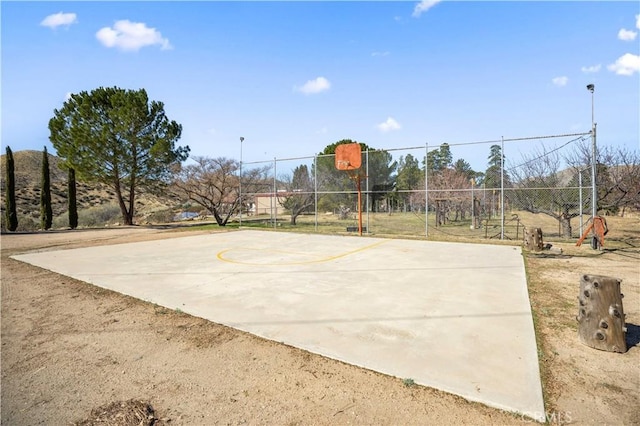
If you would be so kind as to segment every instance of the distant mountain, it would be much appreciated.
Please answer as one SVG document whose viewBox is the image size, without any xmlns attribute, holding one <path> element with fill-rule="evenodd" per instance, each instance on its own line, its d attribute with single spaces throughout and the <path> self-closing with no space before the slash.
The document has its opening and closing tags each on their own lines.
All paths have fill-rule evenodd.
<svg viewBox="0 0 640 426">
<path fill-rule="evenodd" d="M 28 229 L 39 223 L 40 219 L 40 203 L 42 152 L 29 150 L 13 152 L 16 184 L 16 199 L 19 222 Z M 79 213 L 83 210 L 105 206 L 112 206 L 117 203 L 114 188 L 103 184 L 92 184 L 77 182 L 77 200 Z M 65 214 L 68 210 L 67 199 L 67 171 L 60 168 L 61 160 L 57 156 L 49 154 L 52 203 L 54 217 Z M 179 200 L 169 197 L 160 197 L 147 194 L 138 194 L 136 204 L 136 223 L 142 223 L 148 220 L 149 216 L 160 211 L 166 211 L 179 205 Z M 6 155 L 0 155 L 0 170 L 2 222 L 4 222 L 5 199 Z"/>
</svg>

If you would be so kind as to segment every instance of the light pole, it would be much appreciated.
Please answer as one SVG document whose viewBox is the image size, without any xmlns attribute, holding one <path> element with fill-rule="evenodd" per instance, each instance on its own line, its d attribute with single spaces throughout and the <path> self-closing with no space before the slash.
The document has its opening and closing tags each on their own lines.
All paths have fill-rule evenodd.
<svg viewBox="0 0 640 426">
<path fill-rule="evenodd" d="M 582 169 L 579 169 L 578 172 L 579 193 L 580 223 L 580 234 L 582 237 L 583 231 L 584 233 L 583 220 L 583 209 L 582 180 Z"/>
<path fill-rule="evenodd" d="M 594 91 L 595 87 L 594 84 L 588 84 L 587 87 L 591 94 L 592 130 L 591 129 L 592 143 L 592 209 L 592 221 L 594 221 L 597 214 L 597 192 L 596 177 L 597 179 L 596 170 L 596 158 L 597 154 L 596 139 L 596 124 L 594 120 Z"/>
<path fill-rule="evenodd" d="M 239 179 L 239 203 L 240 207 L 239 226 L 240 228 L 242 225 L 242 210 L 243 206 L 242 197 L 242 167 L 243 159 L 242 148 L 242 144 L 244 140 L 244 137 L 240 137 L 240 158 Z"/>
<path fill-rule="evenodd" d="M 471 188 L 471 202 L 472 200 L 471 207 L 471 216 L 472 220 L 471 229 L 475 229 L 476 228 L 475 223 L 475 203 L 474 192 L 475 180 L 473 177 L 471 180 L 470 178 Z"/>
</svg>

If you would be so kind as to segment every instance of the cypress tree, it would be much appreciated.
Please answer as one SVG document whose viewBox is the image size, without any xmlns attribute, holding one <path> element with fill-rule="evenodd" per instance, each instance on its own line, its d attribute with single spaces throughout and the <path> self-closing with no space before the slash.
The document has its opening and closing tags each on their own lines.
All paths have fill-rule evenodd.
<svg viewBox="0 0 640 426">
<path fill-rule="evenodd" d="M 6 226 L 8 231 L 15 231 L 18 226 L 17 209 L 16 205 L 15 190 L 14 158 L 11 150 L 8 145 L 6 148 L 6 191 L 5 198 L 6 208 L 5 212 L 6 216 Z"/>
<path fill-rule="evenodd" d="M 78 213 L 77 209 L 76 186 L 75 169 L 70 167 L 68 170 L 68 209 L 69 227 L 72 229 L 76 229 L 78 225 Z"/>
<path fill-rule="evenodd" d="M 51 201 L 50 174 L 48 155 L 46 147 L 45 146 L 43 153 L 42 169 L 41 192 L 40 207 L 41 205 L 41 227 L 46 230 L 50 229 L 52 225 L 53 215 Z"/>
</svg>

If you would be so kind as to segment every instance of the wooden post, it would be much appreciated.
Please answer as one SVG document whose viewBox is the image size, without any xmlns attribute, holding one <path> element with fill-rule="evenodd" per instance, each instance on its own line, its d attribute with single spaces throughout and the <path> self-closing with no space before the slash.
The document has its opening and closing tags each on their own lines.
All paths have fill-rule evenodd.
<svg viewBox="0 0 640 426">
<path fill-rule="evenodd" d="M 524 244 L 527 249 L 533 251 L 543 251 L 543 237 L 541 228 L 529 228 L 527 227 L 524 231 Z"/>
<path fill-rule="evenodd" d="M 582 343 L 593 348 L 606 351 L 623 353 L 627 351 L 626 338 L 625 318 L 622 301 L 623 296 L 620 291 L 620 280 L 612 277 L 593 275 L 583 275 L 580 282 L 579 311 L 576 318 L 579 324 L 578 329 L 579 337 Z"/>
</svg>

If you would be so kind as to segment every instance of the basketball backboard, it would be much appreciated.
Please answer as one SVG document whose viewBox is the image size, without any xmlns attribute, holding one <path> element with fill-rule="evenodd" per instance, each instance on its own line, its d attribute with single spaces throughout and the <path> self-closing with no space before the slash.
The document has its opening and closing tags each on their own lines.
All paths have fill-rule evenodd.
<svg viewBox="0 0 640 426">
<path fill-rule="evenodd" d="M 350 143 L 346 144 L 337 145 L 335 152 L 335 165 L 336 169 L 346 171 L 351 170 L 355 170 L 361 167 L 361 148 L 359 143 Z"/>
</svg>

